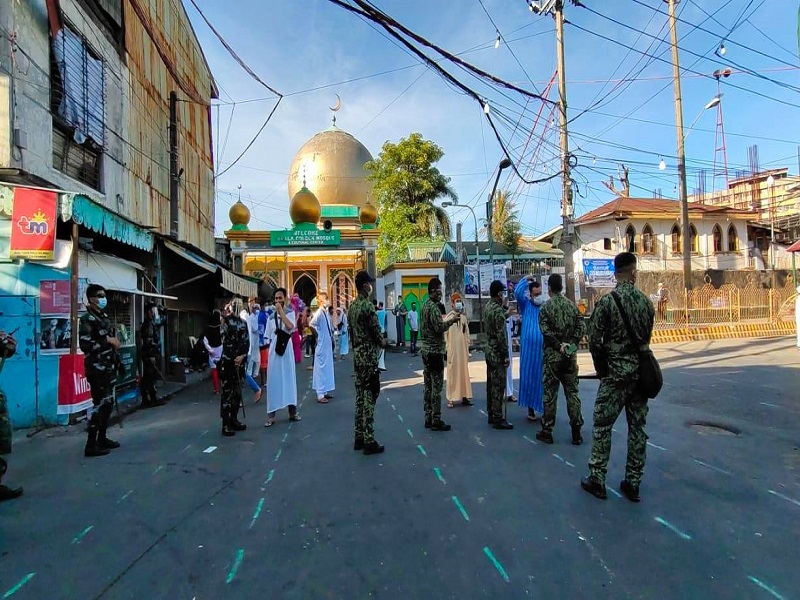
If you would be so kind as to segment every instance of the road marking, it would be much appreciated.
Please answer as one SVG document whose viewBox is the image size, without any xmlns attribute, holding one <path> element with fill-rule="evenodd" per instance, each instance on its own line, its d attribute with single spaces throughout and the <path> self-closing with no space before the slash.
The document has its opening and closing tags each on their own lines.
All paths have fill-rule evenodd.
<svg viewBox="0 0 800 600">
<path fill-rule="evenodd" d="M 481 446 L 481 447 L 485 447 L 485 445 L 482 441 L 480 437 L 476 435 L 474 435 L 473 438 L 477 444 Z"/>
<path fill-rule="evenodd" d="M 446 482 L 442 475 L 441 471 L 438 467 L 434 467 L 434 472 L 439 481 L 440 481 L 444 484 L 446 484 Z"/>
<path fill-rule="evenodd" d="M 800 506 L 800 501 L 797 500 L 784 495 L 773 490 L 769 490 L 769 493 L 794 504 L 798 506 Z"/>
<path fill-rule="evenodd" d="M 209 454 L 214 452 L 217 448 L 216 446 L 209 446 L 202 452 Z"/>
<path fill-rule="evenodd" d="M 288 437 L 288 433 L 289 432 L 285 433 L 282 439 L 282 443 L 285 443 Z"/>
<path fill-rule="evenodd" d="M 163 471 L 163 465 L 160 465 L 154 470 L 152 474 L 154 475 L 158 474 L 162 469 Z"/>
<path fill-rule="evenodd" d="M 752 576 L 748 576 L 748 579 L 756 585 L 773 596 L 775 598 L 779 600 L 785 600 L 785 597 L 776 590 L 776 589 L 769 585 Z"/>
<path fill-rule="evenodd" d="M 123 502 L 128 497 L 133 493 L 133 490 L 130 490 L 124 494 L 117 502 L 117 504 L 119 504 Z"/>
<path fill-rule="evenodd" d="M 694 463 L 695 462 L 700 465 L 721 473 L 724 474 L 731 476 L 732 474 L 730 472 L 715 466 L 706 463 L 697 459 L 694 459 Z"/>
<path fill-rule="evenodd" d="M 404 419 L 403 419 L 402 415 L 398 414 L 397 416 L 399 421 L 402 423 L 404 423 Z"/>
<path fill-rule="evenodd" d="M 254 513 L 250 524 L 249 529 L 252 529 L 260 514 L 263 508 L 265 500 L 263 496 L 259 501 L 256 508 Z"/>
<path fill-rule="evenodd" d="M 766 402 L 760 402 L 761 405 L 767 406 L 773 408 L 779 408 L 779 405 L 774 404 Z"/>
<path fill-rule="evenodd" d="M 423 456 L 427 457 L 426 451 L 424 449 L 422 445 L 417 445 L 417 447 L 420 452 Z"/>
<path fill-rule="evenodd" d="M 226 584 L 230 584 L 234 579 L 239 568 L 243 560 L 244 554 L 244 549 L 238 549 L 233 565 L 228 575 L 226 580 Z"/>
<path fill-rule="evenodd" d="M 193 445 L 189 444 L 188 445 L 184 447 L 184 449 L 180 452 L 182 453 L 189 449 Z"/>
<path fill-rule="evenodd" d="M 267 477 L 267 478 L 264 483 L 264 485 L 270 483 L 273 478 L 275 469 L 271 469 L 268 474 Z"/>
<path fill-rule="evenodd" d="M 391 406 L 392 410 L 396 411 L 396 407 L 393 403 Z"/>
<path fill-rule="evenodd" d="M 461 513 L 463 517 L 466 521 L 470 520 L 468 515 L 465 509 L 456 496 L 452 496 L 452 500 Z"/>
<path fill-rule="evenodd" d="M 289 423 L 288 429 L 291 430 L 294 423 L 293 421 Z"/>
<path fill-rule="evenodd" d="M 479 409 L 479 412 L 485 416 L 487 416 L 487 414 L 483 409 Z"/>
<path fill-rule="evenodd" d="M 413 439 L 414 436 L 413 435 L 412 430 L 411 432 L 410 428 L 407 428 L 407 432 L 409 436 L 409 437 Z"/>
<path fill-rule="evenodd" d="M 209 431 L 208 429 L 204 431 L 198 436 L 201 437 L 202 437 L 206 435 Z"/>
<path fill-rule="evenodd" d="M 72 543 L 73 544 L 77 544 L 93 529 L 93 525 L 89 525 L 91 526 L 86 527 L 83 531 L 73 538 Z"/>
<path fill-rule="evenodd" d="M 279 449 L 275 456 L 274 461 L 278 461 L 282 453 L 282 449 L 283 448 Z"/>
<path fill-rule="evenodd" d="M 555 453 L 551 455 L 563 463 L 569 466 L 574 468 L 575 465 L 568 461 L 567 461 L 559 455 Z"/>
<path fill-rule="evenodd" d="M 534 445 L 538 445 L 536 441 L 524 435 L 523 434 L 523 439 Z"/>
<path fill-rule="evenodd" d="M 589 550 L 592 557 L 596 559 L 609 576 L 609 579 L 613 579 L 613 573 L 599 554 L 595 548 L 591 543 L 581 532 L 576 530 L 579 539 L 585 543 Z"/>
<path fill-rule="evenodd" d="M 2 597 L 4 600 L 9 598 L 17 592 L 33 578 L 36 574 L 35 572 L 31 572 L 26 575 L 23 579 L 7 591 Z"/>
<path fill-rule="evenodd" d="M 622 497 L 622 495 L 614 489 L 613 488 L 606 485 L 606 489 L 609 493 L 610 492 L 616 496 L 621 499 Z"/>
<path fill-rule="evenodd" d="M 660 517 L 655 517 L 656 521 L 669 529 L 683 539 L 688 541 L 692 539 L 691 536 L 683 532 L 662 518 Z"/>
<path fill-rule="evenodd" d="M 491 551 L 488 546 L 483 548 L 484 553 L 494 566 L 504 580 L 504 581 L 509 582 L 509 577 L 502 565 L 495 557 Z"/>
<path fill-rule="evenodd" d="M 663 447 L 652 443 L 651 442 L 647 442 L 647 445 L 663 451 L 666 451 L 666 448 Z"/>
</svg>

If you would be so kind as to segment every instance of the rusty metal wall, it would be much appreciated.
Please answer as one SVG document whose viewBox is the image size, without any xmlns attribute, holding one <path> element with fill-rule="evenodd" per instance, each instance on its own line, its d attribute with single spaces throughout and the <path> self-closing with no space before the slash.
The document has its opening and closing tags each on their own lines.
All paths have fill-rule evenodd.
<svg viewBox="0 0 800 600">
<path fill-rule="evenodd" d="M 130 78 L 129 91 L 130 187 L 134 214 L 128 216 L 141 223 L 153 227 L 160 233 L 169 235 L 169 94 L 175 90 L 178 95 L 178 164 L 183 170 L 179 194 L 179 239 L 195 246 L 210 255 L 214 255 L 214 206 L 213 161 L 209 113 L 211 98 L 216 95 L 213 79 L 180 0 L 125 0 L 125 41 Z"/>
</svg>

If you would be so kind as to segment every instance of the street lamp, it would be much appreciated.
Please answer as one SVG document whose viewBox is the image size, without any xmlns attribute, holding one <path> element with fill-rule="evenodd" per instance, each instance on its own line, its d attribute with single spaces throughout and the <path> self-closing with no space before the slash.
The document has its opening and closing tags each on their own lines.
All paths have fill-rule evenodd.
<svg viewBox="0 0 800 600">
<path fill-rule="evenodd" d="M 493 233 L 493 220 L 494 198 L 502 171 L 512 166 L 511 161 L 507 156 L 499 162 L 497 174 L 492 191 L 489 197 L 487 205 L 487 216 L 490 262 L 492 269 L 492 277 L 494 276 Z"/>
<path fill-rule="evenodd" d="M 684 141 L 690 135 L 693 130 L 693 128 L 705 111 L 717 107 L 721 103 L 721 99 L 722 93 L 719 93 L 703 107 L 688 129 L 684 137 Z"/>
<path fill-rule="evenodd" d="M 775 180 L 772 174 L 767 177 L 766 183 L 770 191 L 770 204 L 769 208 L 770 220 L 770 227 L 771 231 L 770 238 L 770 245 L 769 249 L 770 255 L 771 281 L 771 286 L 774 291 L 775 287 L 775 258 L 774 235 L 774 188 Z"/>
<path fill-rule="evenodd" d="M 477 218 L 474 209 L 468 205 L 460 205 L 457 199 L 452 201 L 446 201 L 441 204 L 443 208 L 453 207 L 456 208 L 464 208 L 470 211 L 473 217 L 475 229 L 475 243 L 476 263 L 478 274 L 478 294 L 479 306 L 480 332 L 483 333 L 482 291 L 481 278 L 480 257 L 478 241 L 478 233 Z"/>
</svg>

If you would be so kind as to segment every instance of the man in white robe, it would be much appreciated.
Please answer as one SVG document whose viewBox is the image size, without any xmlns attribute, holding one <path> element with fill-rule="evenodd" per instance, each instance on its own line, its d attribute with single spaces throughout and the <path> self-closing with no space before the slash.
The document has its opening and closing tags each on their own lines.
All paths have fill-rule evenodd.
<svg viewBox="0 0 800 600">
<path fill-rule="evenodd" d="M 333 398 L 331 392 L 335 389 L 334 370 L 334 348 L 335 344 L 334 331 L 335 326 L 328 310 L 328 301 L 327 294 L 323 292 L 319 296 L 319 308 L 312 319 L 310 325 L 317 335 L 312 381 L 312 386 L 317 395 L 317 401 L 324 404 Z"/>
<path fill-rule="evenodd" d="M 509 353 L 509 365 L 507 369 L 506 392 L 507 401 L 511 402 L 515 402 L 513 379 L 513 335 L 517 320 L 516 311 L 513 307 L 507 310 L 506 328 Z"/>
<path fill-rule="evenodd" d="M 268 417 L 264 427 L 270 427 L 274 425 L 276 412 L 283 408 L 288 408 L 290 421 L 301 421 L 297 408 L 297 388 L 295 360 L 290 337 L 296 326 L 297 317 L 287 301 L 287 292 L 285 288 L 280 288 L 275 291 L 275 311 L 267 323 L 266 336 L 271 339 L 267 371 L 267 395 Z M 283 355 L 278 355 L 278 330 L 283 331 L 288 341 L 283 347 Z"/>
</svg>

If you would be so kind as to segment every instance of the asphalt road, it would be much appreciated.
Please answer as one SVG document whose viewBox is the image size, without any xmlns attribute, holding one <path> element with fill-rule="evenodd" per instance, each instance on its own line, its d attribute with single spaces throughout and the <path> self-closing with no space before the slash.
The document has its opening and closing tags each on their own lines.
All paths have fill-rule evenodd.
<svg viewBox="0 0 800 600">
<path fill-rule="evenodd" d="M 562 398 L 553 447 L 534 442 L 538 426 L 525 422 L 523 409 L 509 404 L 510 432 L 492 430 L 486 425 L 484 373 L 478 354 L 474 358 L 475 407 L 442 409 L 454 430 L 441 434 L 423 429 L 421 362 L 406 355 L 390 355 L 376 415 L 376 432 L 387 453 L 369 457 L 352 451 L 352 362 L 338 363 L 336 398 L 328 405 L 317 404 L 308 390 L 310 371 L 299 369 L 302 422 L 290 424 L 284 410 L 276 427 L 264 430 L 265 406 L 247 406 L 249 430 L 230 439 L 221 437 L 216 400 L 204 385 L 179 395 L 165 407 L 135 413 L 110 434 L 123 445 L 108 458 L 84 459 L 81 432 L 45 432 L 19 442 L 10 458 L 9 482 L 26 486 L 23 498 L 0 504 L 0 593 L 4 599 L 43 599 L 400 598 L 800 598 L 797 539 L 800 528 L 800 355 L 790 339 L 695 343 L 656 348 L 667 379 L 661 396 L 650 404 L 648 457 L 640 505 L 620 498 L 615 489 L 624 472 L 625 417 L 617 423 L 608 482 L 609 500 L 599 501 L 579 489 L 590 446 L 572 447 Z M 582 381 L 587 441 L 597 381 Z"/>
</svg>

